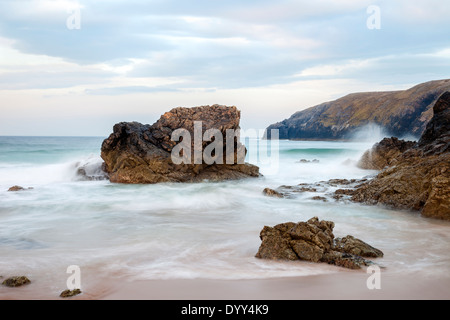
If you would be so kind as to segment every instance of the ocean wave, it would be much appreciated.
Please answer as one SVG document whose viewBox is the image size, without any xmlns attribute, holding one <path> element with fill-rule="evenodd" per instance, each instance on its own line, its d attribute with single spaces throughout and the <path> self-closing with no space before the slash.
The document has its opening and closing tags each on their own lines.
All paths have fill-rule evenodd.
<svg viewBox="0 0 450 320">
<path fill-rule="evenodd" d="M 100 157 L 92 156 L 74 163 L 75 175 L 74 180 L 79 181 L 92 181 L 107 180 L 109 175 L 103 170 L 103 161 Z"/>
<path fill-rule="evenodd" d="M 83 181 L 96 181 L 108 179 L 108 175 L 103 169 L 103 160 L 97 155 L 90 155 L 81 158 L 81 159 L 52 164 L 33 164 L 27 163 L 23 164 L 5 163 L 1 164 L 0 169 L 0 186 L 4 188 L 11 185 L 32 186 L 56 183 Z"/>
</svg>

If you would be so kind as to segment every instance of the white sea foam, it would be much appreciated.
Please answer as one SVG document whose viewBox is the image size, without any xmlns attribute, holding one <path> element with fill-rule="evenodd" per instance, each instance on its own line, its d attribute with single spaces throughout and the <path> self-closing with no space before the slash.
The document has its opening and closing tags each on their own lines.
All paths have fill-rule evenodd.
<svg viewBox="0 0 450 320">
<path fill-rule="evenodd" d="M 373 144 L 380 141 L 384 138 L 386 137 L 390 137 L 390 136 L 386 130 L 382 127 L 374 123 L 370 123 L 360 128 L 355 132 L 352 135 L 351 140 L 354 141 L 367 142 L 365 143 Z"/>
<path fill-rule="evenodd" d="M 0 187 L 4 189 L 5 187 L 15 185 L 30 187 L 38 185 L 76 181 L 93 180 L 102 180 L 106 178 L 106 174 L 103 172 L 102 167 L 103 160 L 98 156 L 94 155 L 90 155 L 77 160 L 60 163 L 46 164 L 32 164 L 28 163 L 20 164 L 14 164 L 8 163 L 4 164 L 0 164 Z"/>
<path fill-rule="evenodd" d="M 343 202 L 324 202 L 311 200 L 312 195 L 305 193 L 294 199 L 280 199 L 267 197 L 262 194 L 263 188 L 326 180 L 333 178 L 361 178 L 373 172 L 356 168 L 349 160 L 355 160 L 369 145 L 364 143 L 280 141 L 280 164 L 278 172 L 267 172 L 261 165 L 262 178 L 249 180 L 194 184 L 124 185 L 112 184 L 108 180 L 82 181 L 77 173 L 79 168 L 84 168 L 87 176 L 97 177 L 102 175 L 100 157 L 88 153 L 71 161 L 53 164 L 0 164 L 0 268 L 2 275 L 29 274 L 44 283 L 58 283 L 63 286 L 67 278 L 66 269 L 68 265 L 80 265 L 85 283 L 99 274 L 106 276 L 124 275 L 139 279 L 196 278 L 225 279 L 249 279 L 294 276 L 339 272 L 339 268 L 323 264 L 293 263 L 259 260 L 254 257 L 260 244 L 259 233 L 263 227 L 289 221 L 304 221 L 314 216 L 335 222 L 335 236 L 351 234 L 383 250 L 386 256 L 379 262 L 388 267 L 403 272 L 429 269 L 430 273 L 445 274 L 450 263 L 448 223 L 420 218 L 418 214 Z M 17 185 L 35 188 L 22 192 L 6 192 L 8 186 Z M 300 163 L 300 159 L 320 161 Z"/>
</svg>

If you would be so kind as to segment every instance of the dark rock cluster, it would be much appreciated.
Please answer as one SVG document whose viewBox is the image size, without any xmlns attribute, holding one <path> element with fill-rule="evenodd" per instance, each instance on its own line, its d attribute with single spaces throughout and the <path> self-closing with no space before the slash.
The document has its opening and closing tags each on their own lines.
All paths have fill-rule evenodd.
<svg viewBox="0 0 450 320">
<path fill-rule="evenodd" d="M 359 269 L 364 266 L 374 263 L 363 258 L 368 257 L 375 258 L 383 256 L 383 252 L 350 235 L 343 238 L 335 238 L 333 232 L 334 222 L 330 221 L 320 220 L 315 216 L 306 222 L 300 222 L 296 223 L 290 222 L 279 224 L 273 227 L 265 226 L 260 233 L 260 238 L 262 242 L 256 255 L 256 258 L 276 260 L 301 260 L 313 262 L 323 262 L 351 269 Z"/>
</svg>

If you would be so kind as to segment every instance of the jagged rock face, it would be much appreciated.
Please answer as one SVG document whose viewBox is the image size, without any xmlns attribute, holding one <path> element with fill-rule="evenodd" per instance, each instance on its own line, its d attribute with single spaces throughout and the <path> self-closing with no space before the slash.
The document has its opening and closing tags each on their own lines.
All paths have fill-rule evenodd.
<svg viewBox="0 0 450 320">
<path fill-rule="evenodd" d="M 202 121 L 202 133 L 209 129 L 218 129 L 225 138 L 227 129 L 235 130 L 239 129 L 240 115 L 240 111 L 235 107 L 229 107 L 217 105 L 210 106 L 187 108 L 179 107 L 165 113 L 156 123 L 149 127 L 144 137 L 150 142 L 156 146 L 170 152 L 177 142 L 171 141 L 172 132 L 181 128 L 188 130 L 193 138 L 194 132 L 194 125 L 195 121 Z M 206 140 L 203 144 L 203 149 L 207 144 Z M 194 142 L 192 138 L 192 147 L 194 147 Z"/>
<path fill-rule="evenodd" d="M 418 143 L 394 158 L 395 165 L 390 166 L 379 173 L 374 179 L 362 184 L 357 188 L 352 196 L 353 201 L 375 204 L 380 203 L 396 208 L 417 210 L 427 217 L 450 220 L 450 112 L 450 92 L 446 92 L 437 101 L 433 109 L 434 115 Z"/>
<path fill-rule="evenodd" d="M 450 151 L 450 91 L 446 91 L 436 103 L 433 108 L 434 117 L 428 124 L 424 133 L 418 143 L 418 147 L 424 151 L 424 155 L 441 154 Z"/>
<path fill-rule="evenodd" d="M 385 129 L 390 135 L 400 137 L 406 135 L 411 135 L 415 137 L 420 137 L 433 114 L 432 109 L 439 96 L 444 92 L 450 90 L 450 79 L 424 83 L 404 91 L 359 93 L 351 94 L 331 102 L 327 102 L 311 108 L 295 113 L 289 118 L 268 127 L 266 131 L 266 137 L 270 138 L 270 129 L 279 129 L 279 139 L 303 139 L 307 140 L 342 139 L 347 139 L 364 126 L 370 124 L 376 124 Z"/>
<path fill-rule="evenodd" d="M 381 170 L 388 166 L 392 166 L 397 162 L 396 158 L 404 152 L 417 144 L 412 141 L 408 141 L 400 140 L 394 136 L 390 138 L 385 138 L 380 142 L 375 144 L 373 148 L 365 152 L 357 164 L 360 168 L 364 169 L 377 170 Z"/>
<path fill-rule="evenodd" d="M 380 250 L 371 246 L 364 242 L 350 235 L 343 238 L 336 238 L 334 241 L 334 249 L 337 251 L 351 254 L 364 257 L 371 257 L 375 258 L 383 256 L 383 252 Z"/>
<path fill-rule="evenodd" d="M 234 130 L 239 129 L 240 113 L 236 107 L 214 105 L 191 108 L 176 108 L 166 113 L 153 125 L 145 125 L 135 122 L 124 122 L 116 124 L 113 129 L 113 133 L 102 144 L 101 156 L 105 163 L 104 169 L 108 174 L 111 182 L 124 183 L 194 182 L 206 180 L 217 181 L 259 176 L 259 168 L 250 164 L 238 162 L 238 152 L 244 151 L 245 156 L 245 148 L 236 139 L 226 140 L 227 129 Z M 194 123 L 200 120 L 202 125 L 200 134 L 203 135 L 209 129 L 218 129 L 223 136 L 224 158 L 227 154 L 227 143 L 233 144 L 233 163 L 223 160 L 223 164 L 208 164 L 203 161 L 194 162 L 195 151 L 200 149 L 200 155 L 211 142 L 200 139 L 200 144 L 195 145 L 194 133 Z M 189 163 L 174 164 L 172 156 L 172 152 L 175 146 L 182 141 L 172 141 L 172 135 L 176 129 L 186 129 L 192 138 L 190 146 L 191 156 Z"/>
<path fill-rule="evenodd" d="M 330 221 L 320 220 L 315 216 L 306 222 L 300 222 L 296 223 L 290 222 L 280 224 L 273 227 L 265 226 L 260 233 L 260 238 L 262 242 L 256 256 L 258 258 L 276 260 L 301 260 L 315 262 L 323 262 L 351 269 L 359 269 L 363 266 L 370 265 L 372 262 L 365 259 L 362 257 L 383 257 L 383 252 L 352 236 L 347 236 L 343 238 L 334 238 L 333 230 L 334 226 L 334 222 Z"/>
</svg>

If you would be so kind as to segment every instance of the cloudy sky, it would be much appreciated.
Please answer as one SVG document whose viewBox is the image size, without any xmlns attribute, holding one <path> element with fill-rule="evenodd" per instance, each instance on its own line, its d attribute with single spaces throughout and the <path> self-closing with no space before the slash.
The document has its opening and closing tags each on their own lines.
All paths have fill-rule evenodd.
<svg viewBox="0 0 450 320">
<path fill-rule="evenodd" d="M 263 129 L 273 122 L 281 121 L 297 111 L 355 92 L 405 89 L 422 82 L 450 77 L 450 2 L 439 0 L 338 0 L 270 0 L 198 0 L 0 0 L 0 135 L 84 135 L 107 136 L 116 122 L 124 121 L 155 122 L 162 113 L 179 106 L 188 107 L 213 104 L 236 105 L 241 111 L 241 126 L 245 129 Z"/>
</svg>

